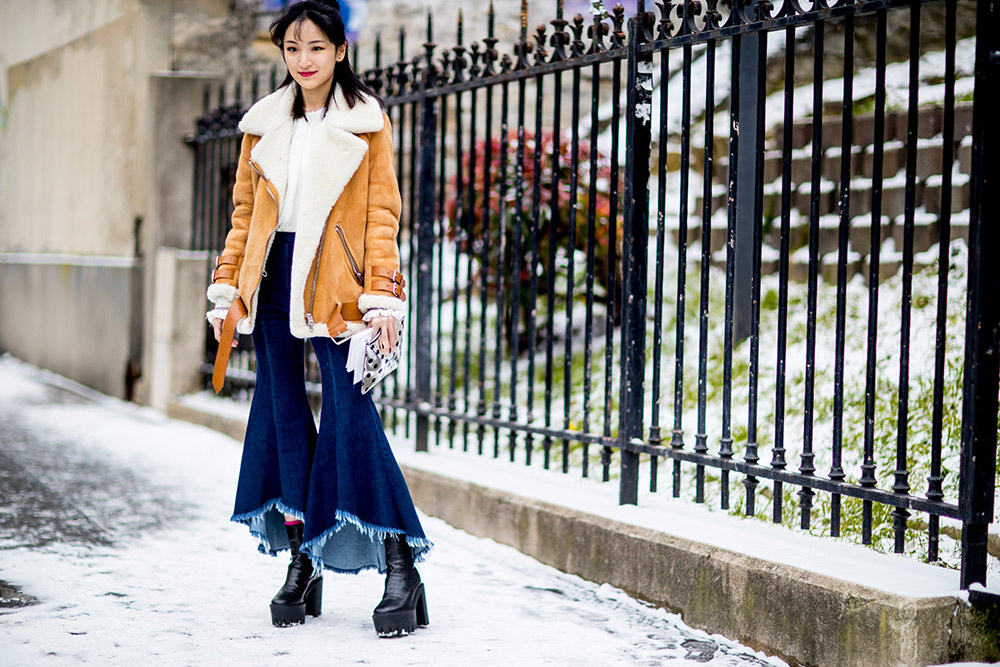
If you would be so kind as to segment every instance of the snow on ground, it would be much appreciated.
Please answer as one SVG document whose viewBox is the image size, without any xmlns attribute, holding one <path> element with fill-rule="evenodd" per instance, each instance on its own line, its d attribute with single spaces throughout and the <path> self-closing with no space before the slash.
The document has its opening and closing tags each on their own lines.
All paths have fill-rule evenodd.
<svg viewBox="0 0 1000 667">
<path fill-rule="evenodd" d="M 272 628 L 266 604 L 283 579 L 285 560 L 260 556 L 244 527 L 228 523 L 240 454 L 240 444 L 209 429 L 171 420 L 154 411 L 104 397 L 7 357 L 0 360 L 0 579 L 39 600 L 36 605 L 12 608 L 0 598 L 0 665 L 152 664 L 163 665 L 295 664 L 454 665 L 784 665 L 725 639 L 685 627 L 678 617 L 640 603 L 608 585 L 599 586 L 549 568 L 511 548 L 467 535 L 434 518 L 421 517 L 437 548 L 420 570 L 427 587 L 431 625 L 406 638 L 379 640 L 369 618 L 383 591 L 379 575 L 326 576 L 323 615 L 298 628 Z"/>
</svg>

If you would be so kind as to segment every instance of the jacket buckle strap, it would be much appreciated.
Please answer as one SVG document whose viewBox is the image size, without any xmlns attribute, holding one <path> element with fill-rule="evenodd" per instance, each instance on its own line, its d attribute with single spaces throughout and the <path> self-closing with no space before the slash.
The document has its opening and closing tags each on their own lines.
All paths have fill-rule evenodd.
<svg viewBox="0 0 1000 667">
<path fill-rule="evenodd" d="M 233 279 L 235 276 L 235 269 L 227 267 L 218 268 L 212 271 L 212 282 L 215 282 L 217 278 L 228 279 Z"/>
<path fill-rule="evenodd" d="M 242 262 L 242 256 L 230 255 L 217 255 L 215 263 L 216 268 L 220 267 L 221 265 L 228 264 L 239 266 Z"/>
<path fill-rule="evenodd" d="M 333 313 L 327 323 L 328 332 L 331 337 L 335 337 L 340 335 L 348 330 L 348 327 L 341 312 L 343 307 L 339 303 L 334 310 Z"/>
<path fill-rule="evenodd" d="M 371 272 L 373 277 L 384 278 L 397 284 L 401 287 L 405 287 L 406 283 L 404 276 L 400 271 L 393 269 L 389 269 L 381 267 L 372 267 Z"/>
<path fill-rule="evenodd" d="M 379 291 L 391 293 L 394 296 L 404 301 L 406 300 L 403 287 L 397 283 L 381 279 L 373 279 L 371 283 L 371 289 L 374 291 Z"/>
</svg>

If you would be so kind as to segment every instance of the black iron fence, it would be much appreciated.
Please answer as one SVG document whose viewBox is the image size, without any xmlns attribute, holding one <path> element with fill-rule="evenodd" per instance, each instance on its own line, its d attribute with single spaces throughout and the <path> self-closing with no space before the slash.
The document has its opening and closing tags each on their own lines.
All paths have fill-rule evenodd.
<svg viewBox="0 0 1000 667">
<path fill-rule="evenodd" d="M 406 366 L 386 382 L 380 397 L 388 427 L 413 430 L 418 450 L 435 443 L 548 468 L 618 480 L 621 503 L 637 503 L 640 484 L 657 493 L 664 464 L 669 494 L 817 532 L 846 536 L 960 567 L 963 588 L 986 579 L 996 488 L 1000 314 L 996 206 L 986 194 L 998 178 L 996 124 L 987 121 L 989 93 L 1000 83 L 1000 27 L 993 4 L 955 0 L 785 3 L 665 2 L 627 19 L 621 6 L 566 19 L 559 2 L 555 19 L 529 33 L 522 7 L 521 37 L 510 54 L 499 53 L 491 9 L 488 37 L 465 46 L 460 15 L 455 47 L 439 49 L 428 17 L 426 40 L 411 60 L 401 31 L 395 62 L 386 65 L 379 41 L 364 79 L 383 98 L 391 120 L 404 206 L 400 239 L 410 295 Z M 218 251 L 226 233 L 239 139 L 236 123 L 248 100 L 274 89 L 278 72 L 246 77 L 232 89 L 236 102 L 205 113 L 192 140 L 197 152 L 193 245 Z M 230 391 L 253 385 L 253 353 L 244 340 L 230 368 Z"/>
</svg>

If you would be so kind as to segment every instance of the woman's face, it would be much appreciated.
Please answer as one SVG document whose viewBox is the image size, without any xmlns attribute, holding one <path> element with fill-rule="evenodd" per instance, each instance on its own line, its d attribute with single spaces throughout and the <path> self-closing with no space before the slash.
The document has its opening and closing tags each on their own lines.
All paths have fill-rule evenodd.
<svg viewBox="0 0 1000 667">
<path fill-rule="evenodd" d="M 304 91 L 314 91 L 325 98 L 332 83 L 336 63 L 342 61 L 346 54 L 346 43 L 337 48 L 312 20 L 306 19 L 301 22 L 295 22 L 287 28 L 283 42 L 283 54 L 285 63 L 292 77 Z"/>
</svg>

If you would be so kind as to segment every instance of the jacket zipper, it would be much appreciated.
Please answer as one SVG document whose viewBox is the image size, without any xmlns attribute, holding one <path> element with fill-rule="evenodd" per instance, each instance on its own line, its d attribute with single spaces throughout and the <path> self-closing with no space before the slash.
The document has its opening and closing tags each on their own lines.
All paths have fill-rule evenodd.
<svg viewBox="0 0 1000 667">
<path fill-rule="evenodd" d="M 276 195 L 271 190 L 270 182 L 253 160 L 247 160 L 252 169 L 257 172 L 260 178 L 264 180 L 265 188 L 277 207 L 278 203 Z M 275 236 L 275 231 L 271 231 L 265 252 L 264 259 L 261 270 L 261 277 L 267 277 L 266 270 L 266 264 Z M 251 300 L 250 312 L 253 313 L 256 307 L 256 303 L 260 288 L 260 280 L 258 283 Z"/>
<path fill-rule="evenodd" d="M 349 248 L 343 231 L 339 224 L 336 224 L 335 229 L 340 239 L 352 269 L 356 281 L 363 289 L 364 285 L 364 276 L 353 256 Z"/>
<path fill-rule="evenodd" d="M 259 176 L 263 179 L 265 184 L 265 188 L 271 198 L 275 203 L 277 207 L 278 201 L 276 194 L 272 192 L 271 186 L 270 182 L 259 167 L 255 164 L 253 160 L 249 160 L 248 162 L 252 169 L 257 172 Z"/>
<path fill-rule="evenodd" d="M 319 268 L 322 255 L 322 250 L 325 239 L 325 234 L 326 230 L 325 226 L 320 238 L 315 258 L 315 265 L 313 275 L 311 295 L 309 308 L 305 315 L 305 320 L 310 332 L 314 332 L 314 318 L 313 313 L 316 295 Z"/>
</svg>

